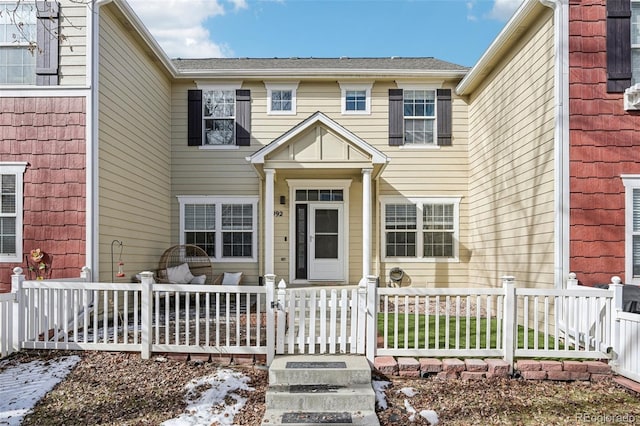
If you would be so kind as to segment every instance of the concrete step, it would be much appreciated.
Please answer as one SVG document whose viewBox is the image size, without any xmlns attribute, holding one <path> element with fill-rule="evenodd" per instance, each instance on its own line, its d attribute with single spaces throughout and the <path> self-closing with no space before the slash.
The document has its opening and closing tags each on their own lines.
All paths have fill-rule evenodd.
<svg viewBox="0 0 640 426">
<path fill-rule="evenodd" d="M 307 411 L 281 410 L 267 409 L 261 425 L 264 426 L 313 426 L 321 424 L 330 424 L 333 426 L 379 426 L 380 424 L 375 411 L 357 411 L 353 412 L 345 411 L 317 411 L 313 412 Z"/>
<path fill-rule="evenodd" d="M 308 385 L 332 385 L 371 384 L 371 367 L 364 356 L 354 355 L 282 355 L 275 358 L 269 369 L 269 386 Z"/>
<path fill-rule="evenodd" d="M 270 386 L 265 395 L 267 409 L 276 409 L 306 411 L 315 411 L 338 412 L 345 409 L 353 411 L 363 411 L 375 409 L 375 393 L 370 383 L 366 384 L 357 384 L 345 386 L 327 385 L 303 385 L 281 386 Z"/>
</svg>

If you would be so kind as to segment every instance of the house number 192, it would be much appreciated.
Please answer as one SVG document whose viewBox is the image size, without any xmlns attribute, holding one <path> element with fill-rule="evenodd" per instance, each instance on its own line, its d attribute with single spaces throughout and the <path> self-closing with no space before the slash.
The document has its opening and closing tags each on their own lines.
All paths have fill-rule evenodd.
<svg viewBox="0 0 640 426">
<path fill-rule="evenodd" d="M 281 211 L 274 211 L 274 217 L 281 217 L 283 216 L 283 212 Z"/>
</svg>

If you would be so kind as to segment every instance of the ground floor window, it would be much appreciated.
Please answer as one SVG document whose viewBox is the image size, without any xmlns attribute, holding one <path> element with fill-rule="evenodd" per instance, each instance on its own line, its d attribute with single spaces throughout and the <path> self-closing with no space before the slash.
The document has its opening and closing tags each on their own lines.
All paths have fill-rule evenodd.
<svg viewBox="0 0 640 426">
<path fill-rule="evenodd" d="M 0 262 L 22 262 L 22 234 L 23 212 L 23 177 L 26 167 L 26 163 L 0 162 Z"/>
<path fill-rule="evenodd" d="M 385 258 L 389 259 L 396 258 L 433 260 L 442 259 L 458 259 L 459 198 L 384 198 L 382 202 L 383 249 Z"/>
<path fill-rule="evenodd" d="M 623 182 L 625 187 L 625 279 L 625 283 L 640 284 L 640 175 L 622 175 Z"/>
<path fill-rule="evenodd" d="M 206 251 L 213 260 L 228 261 L 257 261 L 257 211 L 258 197 L 228 197 L 206 196 L 179 196 L 180 210 L 181 244 L 194 244 Z"/>
</svg>

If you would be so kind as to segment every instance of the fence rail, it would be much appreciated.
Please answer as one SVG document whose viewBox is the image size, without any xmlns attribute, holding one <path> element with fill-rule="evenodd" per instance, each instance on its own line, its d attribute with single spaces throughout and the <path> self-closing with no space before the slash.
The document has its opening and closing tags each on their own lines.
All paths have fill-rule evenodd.
<svg viewBox="0 0 640 426">
<path fill-rule="evenodd" d="M 607 290 L 570 286 L 566 290 L 516 288 L 513 277 L 505 277 L 500 288 L 435 289 L 431 288 L 378 288 L 376 276 L 364 277 L 357 287 L 313 289 L 290 288 L 281 280 L 276 289 L 274 274 L 265 276 L 265 286 L 226 286 L 154 284 L 151 273 L 142 272 L 142 283 L 94 283 L 87 268 L 78 279 L 25 281 L 20 269 L 16 268 L 12 283 L 13 293 L 0 295 L 0 355 L 5 356 L 18 349 L 49 349 L 135 351 L 147 359 L 152 353 L 171 352 L 265 355 L 269 364 L 275 354 L 348 353 L 365 354 L 371 360 L 378 355 L 436 357 L 462 356 L 503 358 L 512 365 L 515 358 L 535 357 L 611 359 L 615 371 L 640 381 L 640 315 L 622 312 L 622 287 L 617 280 Z"/>
</svg>

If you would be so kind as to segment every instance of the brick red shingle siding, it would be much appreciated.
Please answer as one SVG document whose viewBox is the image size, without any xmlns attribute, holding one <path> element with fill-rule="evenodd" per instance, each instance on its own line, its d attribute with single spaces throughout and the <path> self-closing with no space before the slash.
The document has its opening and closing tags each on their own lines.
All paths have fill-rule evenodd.
<svg viewBox="0 0 640 426">
<path fill-rule="evenodd" d="M 625 260 L 624 245 L 625 240 L 624 189 L 620 174 L 640 174 L 640 115 L 624 111 L 622 94 L 607 94 L 606 89 L 606 2 L 602 0 L 572 0 L 569 7 L 570 19 L 569 27 L 570 103 L 570 220 L 571 224 L 570 233 L 570 269 L 577 274 L 580 281 L 586 285 L 609 282 L 612 275 L 619 275 L 624 279 Z"/>
<path fill-rule="evenodd" d="M 85 149 L 86 145 L 85 126 L 86 113 L 85 98 L 57 98 L 0 98 L 0 162 L 19 161 L 28 163 L 24 176 L 24 207 L 23 248 L 25 254 L 34 248 L 40 248 L 53 256 L 52 278 L 77 276 L 85 262 L 86 210 L 85 206 L 86 192 Z M 12 269 L 16 266 L 25 267 L 24 262 L 16 264 L 0 263 L 0 292 L 9 291 Z"/>
</svg>

